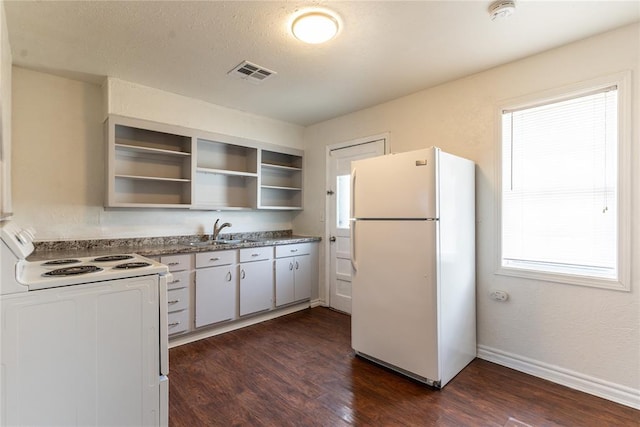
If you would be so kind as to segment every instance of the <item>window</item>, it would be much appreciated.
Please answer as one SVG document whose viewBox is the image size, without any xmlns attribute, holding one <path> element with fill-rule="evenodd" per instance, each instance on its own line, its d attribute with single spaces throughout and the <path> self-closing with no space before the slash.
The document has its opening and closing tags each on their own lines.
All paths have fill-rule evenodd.
<svg viewBox="0 0 640 427">
<path fill-rule="evenodd" d="M 551 97 L 534 99 L 501 109 L 501 218 L 500 273 L 560 282 L 628 290 L 626 257 L 628 252 L 626 233 L 628 214 L 624 195 L 628 184 L 627 171 L 623 160 L 626 150 L 620 124 L 623 115 L 620 106 L 621 82 L 613 81 Z"/>
</svg>

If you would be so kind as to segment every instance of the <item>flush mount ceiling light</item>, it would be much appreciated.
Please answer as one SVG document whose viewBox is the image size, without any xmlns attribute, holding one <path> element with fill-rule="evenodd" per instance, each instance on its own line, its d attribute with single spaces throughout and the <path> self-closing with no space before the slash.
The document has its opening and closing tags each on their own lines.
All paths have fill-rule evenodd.
<svg viewBox="0 0 640 427">
<path fill-rule="evenodd" d="M 492 20 L 496 20 L 507 19 L 513 15 L 515 11 L 515 1 L 509 0 L 499 0 L 489 5 L 489 13 Z"/>
<path fill-rule="evenodd" d="M 303 14 L 294 19 L 291 26 L 292 34 L 298 39 L 306 43 L 315 44 L 325 43 L 335 37 L 339 28 L 338 20 L 331 14 L 325 11 L 312 11 Z"/>
</svg>

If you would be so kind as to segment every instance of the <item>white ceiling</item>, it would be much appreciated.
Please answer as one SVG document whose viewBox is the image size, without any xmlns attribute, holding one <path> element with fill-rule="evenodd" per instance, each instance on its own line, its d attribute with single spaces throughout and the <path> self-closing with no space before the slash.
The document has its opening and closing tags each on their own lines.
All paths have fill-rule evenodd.
<svg viewBox="0 0 640 427">
<path fill-rule="evenodd" d="M 109 76 L 188 96 L 231 108 L 306 126 L 408 94 L 640 20 L 640 1 L 556 1 L 518 0 L 516 14 L 508 21 L 491 21 L 487 12 L 491 1 L 186 1 L 20 1 L 4 0 L 14 64 L 25 67 L 93 81 Z M 327 7 L 339 14 L 343 25 L 338 37 L 324 45 L 304 45 L 289 33 L 289 23 L 293 14 L 313 5 Z M 227 72 L 245 59 L 277 72 L 276 76 L 258 85 L 229 76 Z"/>
</svg>

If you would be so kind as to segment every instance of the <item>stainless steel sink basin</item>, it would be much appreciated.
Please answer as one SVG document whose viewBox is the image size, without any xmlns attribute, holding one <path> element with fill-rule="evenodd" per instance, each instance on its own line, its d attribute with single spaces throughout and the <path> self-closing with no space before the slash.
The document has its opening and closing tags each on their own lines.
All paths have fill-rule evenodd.
<svg viewBox="0 0 640 427">
<path fill-rule="evenodd" d="M 203 247 L 224 244 L 235 244 L 250 243 L 257 242 L 257 240 L 245 239 L 219 239 L 217 240 L 207 240 L 203 241 L 189 242 L 189 246 L 198 247 Z"/>
<path fill-rule="evenodd" d="M 257 240 L 247 239 L 233 239 L 229 240 L 218 240 L 214 241 L 215 243 L 228 244 L 233 244 L 252 243 L 257 242 Z"/>
</svg>

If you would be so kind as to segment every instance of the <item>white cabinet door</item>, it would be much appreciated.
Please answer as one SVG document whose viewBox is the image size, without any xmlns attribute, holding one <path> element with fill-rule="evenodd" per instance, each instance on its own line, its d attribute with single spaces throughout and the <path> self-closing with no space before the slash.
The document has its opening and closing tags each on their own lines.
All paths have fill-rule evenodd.
<svg viewBox="0 0 640 427">
<path fill-rule="evenodd" d="M 236 300 L 237 278 L 236 265 L 227 265 L 225 266 L 213 267 L 196 270 L 195 326 L 199 327 L 236 318 Z"/>
<path fill-rule="evenodd" d="M 295 266 L 293 257 L 288 257 L 286 258 L 282 258 L 276 259 L 275 270 L 275 284 L 276 306 L 280 306 L 294 302 L 294 270 Z"/>
<path fill-rule="evenodd" d="M 295 257 L 294 264 L 294 300 L 297 301 L 307 299 L 309 299 L 311 295 L 311 257 L 308 255 Z"/>
<path fill-rule="evenodd" d="M 273 300 L 273 263 L 270 259 L 264 261 L 260 261 L 240 264 L 240 316 L 271 309 Z"/>
<path fill-rule="evenodd" d="M 311 257 L 308 255 L 300 255 L 302 256 L 281 258 L 276 260 L 276 276 L 275 280 L 276 288 L 276 306 L 280 306 L 294 302 L 310 298 L 311 294 Z"/>
</svg>

